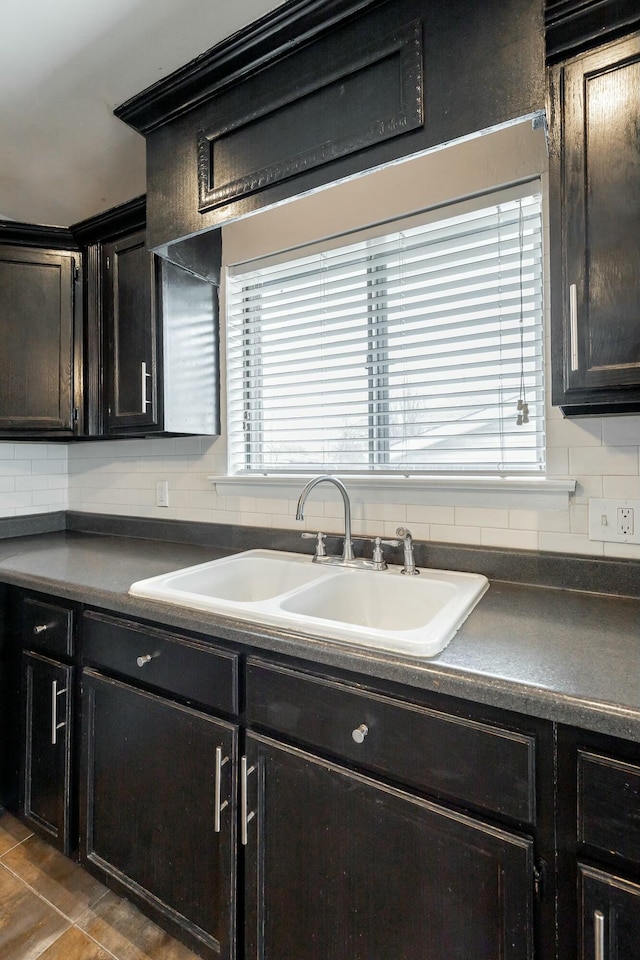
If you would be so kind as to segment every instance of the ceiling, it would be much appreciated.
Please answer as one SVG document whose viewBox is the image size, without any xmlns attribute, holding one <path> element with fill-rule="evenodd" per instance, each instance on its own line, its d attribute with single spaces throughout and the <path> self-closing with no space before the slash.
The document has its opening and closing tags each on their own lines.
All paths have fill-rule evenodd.
<svg viewBox="0 0 640 960">
<path fill-rule="evenodd" d="M 280 4 L 282 0 L 112 0 L 101 4 L 78 0 L 20 0 L 19 4 L 4 0 L 2 14 L 2 38 L 0 62 L 0 217 L 26 222 L 68 226 L 145 192 L 145 147 L 143 137 L 113 116 L 112 109 Z"/>
</svg>

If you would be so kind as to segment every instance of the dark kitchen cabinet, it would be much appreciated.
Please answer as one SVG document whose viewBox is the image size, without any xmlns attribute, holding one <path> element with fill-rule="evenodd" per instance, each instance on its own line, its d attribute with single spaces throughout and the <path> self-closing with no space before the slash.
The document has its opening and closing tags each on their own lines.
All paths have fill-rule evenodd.
<svg viewBox="0 0 640 960">
<path fill-rule="evenodd" d="M 588 867 L 582 866 L 579 872 L 580 926 L 579 960 L 637 960 L 640 941 L 640 885 L 625 881 L 614 875 Z"/>
<path fill-rule="evenodd" d="M 640 803 L 640 757 L 637 744 L 560 726 L 558 733 L 559 807 L 558 816 L 560 869 L 563 878 L 559 914 L 559 957 L 575 957 L 580 960 L 636 960 L 640 941 L 640 824 L 638 818 Z"/>
<path fill-rule="evenodd" d="M 70 847 L 72 727 L 71 723 L 73 696 L 73 667 L 31 651 L 23 653 L 23 692 L 24 728 L 21 782 L 21 808 L 24 819 L 30 823 L 55 846 L 68 854 Z"/>
<path fill-rule="evenodd" d="M 88 869 L 121 894 L 133 899 L 157 920 L 205 957 L 235 958 L 236 902 L 236 833 L 237 725 L 180 701 L 197 699 L 210 707 L 235 708 L 236 658 L 191 641 L 92 613 L 85 616 L 85 661 L 100 664 L 101 672 L 86 666 L 82 678 L 81 860 Z M 105 672 L 127 677 L 127 683 Z"/>
<path fill-rule="evenodd" d="M 160 250 L 231 220 L 373 168 L 544 108 L 544 39 L 543 4 L 538 0 L 450 0 L 445 5 L 419 0 L 293 0 L 251 24 L 116 109 L 116 115 L 146 137 L 149 239 L 153 248 Z"/>
<path fill-rule="evenodd" d="M 21 700 L 22 726 L 20 760 L 20 810 L 23 817 L 39 834 L 65 853 L 69 853 L 75 845 L 75 820 L 73 776 L 74 730 L 74 668 L 72 660 L 74 652 L 73 611 L 47 598 L 18 593 L 16 597 L 15 616 L 16 642 L 22 649 L 22 693 Z"/>
<path fill-rule="evenodd" d="M 147 248 L 144 196 L 71 227 L 74 235 L 86 249 L 85 304 L 87 319 L 87 358 L 84 398 L 87 436 L 120 437 L 170 433 L 213 435 L 220 433 L 218 330 L 218 288 L 220 268 L 220 244 L 210 243 L 198 263 L 206 277 L 172 262 L 164 262 Z"/>
<path fill-rule="evenodd" d="M 282 960 L 383 960 L 392 957 L 402 960 L 448 960 L 530 960 L 533 956 L 533 841 L 489 826 L 283 744 L 253 734 L 248 736 L 242 824 L 246 834 L 247 959 Z"/>
<path fill-rule="evenodd" d="M 347 956 L 356 960 L 491 960 L 532 960 L 536 943 L 546 937 L 537 891 L 539 859 L 534 837 L 547 813 L 536 809 L 535 792 L 537 743 L 534 736 L 376 693 L 348 683 L 252 658 L 247 662 L 247 740 L 241 775 L 241 834 L 246 854 L 245 880 L 247 960 L 340 960 Z"/>
<path fill-rule="evenodd" d="M 146 250 L 145 231 L 138 231 L 126 237 L 103 246 L 105 342 L 105 374 L 107 398 L 107 433 L 113 434 L 137 431 L 154 432 L 161 427 L 160 393 L 158 389 L 160 341 L 156 300 L 157 272 L 156 259 Z"/>
<path fill-rule="evenodd" d="M 554 67 L 551 72 L 552 147 L 550 157 L 552 265 L 552 400 L 568 415 L 640 412 L 640 169 L 640 143 L 637 130 L 640 123 L 640 34 L 602 46 Z"/>
<path fill-rule="evenodd" d="M 81 267 L 80 252 L 16 244 L 0 244 L 0 323 L 3 345 L 0 355 L 0 437 L 17 438 L 22 436 L 73 437 L 81 427 L 78 421 L 82 385 L 81 366 L 81 316 L 75 312 L 81 305 L 79 278 Z"/>
</svg>

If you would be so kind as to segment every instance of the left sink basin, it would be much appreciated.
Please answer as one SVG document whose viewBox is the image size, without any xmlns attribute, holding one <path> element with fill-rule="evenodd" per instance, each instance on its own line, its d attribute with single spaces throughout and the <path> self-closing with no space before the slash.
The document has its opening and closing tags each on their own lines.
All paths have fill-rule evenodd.
<svg viewBox="0 0 640 960">
<path fill-rule="evenodd" d="M 255 550 L 208 562 L 134 583 L 129 590 L 130 594 L 191 606 L 198 600 L 198 609 L 215 610 L 220 602 L 235 604 L 252 604 L 286 594 L 323 576 L 323 571 L 312 564 L 309 557 L 266 550 Z"/>
</svg>

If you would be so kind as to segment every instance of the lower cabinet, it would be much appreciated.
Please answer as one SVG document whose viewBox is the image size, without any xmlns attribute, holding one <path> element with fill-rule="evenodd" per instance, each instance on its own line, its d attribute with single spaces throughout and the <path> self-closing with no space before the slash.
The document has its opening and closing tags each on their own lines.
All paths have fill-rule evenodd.
<svg viewBox="0 0 640 960">
<path fill-rule="evenodd" d="M 579 960 L 636 960 L 640 954 L 640 885 L 625 881 L 609 873 L 585 866 L 579 866 L 580 939 Z"/>
<path fill-rule="evenodd" d="M 87 670 L 83 674 L 83 719 L 82 860 L 116 882 L 122 891 L 156 910 L 178 933 L 192 935 L 197 945 L 207 947 L 213 956 L 234 957 L 235 923 L 236 804 L 234 779 L 237 751 L 237 730 L 236 726 L 161 697 Z"/>
<path fill-rule="evenodd" d="M 533 842 L 485 824 L 271 739 L 250 733 L 243 768 L 241 829 L 246 846 L 246 958 L 270 960 L 491 960 L 530 960 L 533 956 Z"/>
<path fill-rule="evenodd" d="M 237 773 L 238 725 L 208 711 L 238 713 L 238 655 L 169 632 L 96 612 L 85 612 L 83 617 L 82 738 L 80 801 L 80 858 L 85 867 L 119 893 L 135 901 L 160 924 L 204 957 L 232 960 L 236 955 Z"/>
<path fill-rule="evenodd" d="M 75 616 L 74 607 L 42 595 L 18 592 L 12 605 L 12 636 L 20 654 L 21 689 L 19 771 L 19 807 L 22 817 L 42 836 L 67 855 L 76 849 L 75 788 L 74 780 L 75 692 Z"/>
<path fill-rule="evenodd" d="M 21 788 L 21 810 L 24 818 L 60 850 L 68 853 L 72 844 L 70 827 L 72 782 L 71 784 L 72 739 L 73 666 L 63 664 L 37 653 L 30 651 L 22 654 L 23 674 L 24 735 L 22 739 Z"/>
</svg>

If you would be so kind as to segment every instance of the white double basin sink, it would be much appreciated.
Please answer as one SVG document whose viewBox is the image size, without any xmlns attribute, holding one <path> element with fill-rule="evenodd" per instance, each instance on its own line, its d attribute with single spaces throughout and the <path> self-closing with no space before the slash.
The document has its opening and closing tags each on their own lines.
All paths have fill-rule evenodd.
<svg viewBox="0 0 640 960">
<path fill-rule="evenodd" d="M 419 576 L 402 576 L 400 567 L 393 566 L 381 571 L 312 562 L 309 556 L 269 550 L 251 550 L 242 553 L 164 574 L 134 583 L 128 592 L 132 595 L 202 611 L 206 611 L 259 625 L 278 627 L 355 646 L 389 651 L 417 657 L 432 657 L 445 648 L 489 586 L 487 578 L 482 575 L 422 568 Z"/>
</svg>

